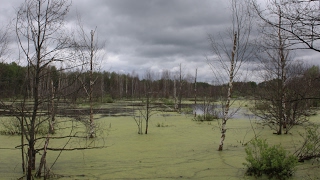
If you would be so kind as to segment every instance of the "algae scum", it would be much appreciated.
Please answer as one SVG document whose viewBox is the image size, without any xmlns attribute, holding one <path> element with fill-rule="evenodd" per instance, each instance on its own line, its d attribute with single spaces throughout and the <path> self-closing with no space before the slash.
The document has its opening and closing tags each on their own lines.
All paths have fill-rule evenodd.
<svg viewBox="0 0 320 180">
<path fill-rule="evenodd" d="M 256 179 L 252 177 L 245 176 L 245 167 L 241 164 L 245 162 L 245 157 L 244 144 L 254 137 L 254 134 L 251 126 L 252 124 L 257 135 L 267 139 L 270 144 L 281 144 L 289 150 L 294 150 L 294 143 L 298 143 L 299 136 L 297 132 L 301 127 L 292 130 L 292 134 L 279 136 L 273 135 L 271 130 L 256 123 L 243 119 L 232 119 L 228 121 L 227 126 L 228 128 L 224 151 L 221 152 L 217 151 L 220 138 L 219 126 L 217 122 L 199 122 L 191 121 L 192 117 L 186 115 L 174 113 L 166 113 L 166 117 L 160 113 L 153 116 L 150 121 L 148 135 L 137 135 L 137 127 L 132 117 L 128 116 L 107 116 L 103 114 L 98 114 L 95 116 L 97 124 L 104 129 L 103 137 L 105 148 L 81 151 L 75 151 L 63 152 L 57 162 L 51 170 L 56 174 L 57 179 L 106 179 Z M 20 143 L 20 137 L 16 136 L 6 136 L 0 135 L 1 144 L 0 169 L 1 179 L 16 179 L 22 176 L 21 165 L 21 154 L 19 149 L 13 148 Z M 320 175 L 318 171 L 318 165 L 312 165 L 313 161 L 309 161 L 299 165 L 296 173 L 292 179 L 312 179 Z M 47 158 L 48 166 L 52 164 L 59 153 L 50 151 Z M 37 163 L 41 157 L 37 156 Z"/>
</svg>

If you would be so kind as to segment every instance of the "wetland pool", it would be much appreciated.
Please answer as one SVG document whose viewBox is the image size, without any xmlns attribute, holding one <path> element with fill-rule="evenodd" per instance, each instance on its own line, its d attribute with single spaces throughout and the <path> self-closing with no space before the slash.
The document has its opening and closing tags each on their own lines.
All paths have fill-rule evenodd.
<svg viewBox="0 0 320 180">
<path fill-rule="evenodd" d="M 247 142 L 254 137 L 254 133 L 251 127 L 250 121 L 245 119 L 231 119 L 226 123 L 228 128 L 223 152 L 217 151 L 220 139 L 220 134 L 219 127 L 217 122 L 199 122 L 191 121 L 192 117 L 181 114 L 173 113 L 169 116 L 153 115 L 149 123 L 149 130 L 147 135 L 141 135 L 137 134 L 137 126 L 135 122 L 132 118 L 127 116 L 119 117 L 108 117 L 101 115 L 96 115 L 96 121 L 100 127 L 104 127 L 105 131 L 104 136 L 105 148 L 80 151 L 76 151 L 62 152 L 61 156 L 53 167 L 52 172 L 56 174 L 58 180 L 85 179 L 95 180 L 112 179 L 122 179 L 126 180 L 137 179 L 227 179 L 256 179 L 253 177 L 245 176 L 245 168 L 243 164 L 245 161 L 245 153 L 243 143 Z M 19 136 L 8 136 L 0 135 L 0 179 L 16 179 L 22 176 L 21 163 L 21 155 L 20 150 L 13 148 L 21 143 Z M 273 134 L 269 128 L 260 126 L 252 121 L 256 134 L 261 137 L 267 139 L 269 144 L 281 144 L 287 149 L 293 151 L 298 142 L 300 137 L 297 132 L 303 129 L 297 126 L 293 129 L 291 134 L 278 136 Z M 313 161 L 298 164 L 297 171 L 291 179 L 315 179 L 320 176 L 319 167 L 316 161 L 312 166 Z M 53 152 L 49 151 L 47 157 L 48 167 L 52 164 L 59 152 Z M 157 124 L 163 124 L 163 127 L 157 127 Z M 53 143 L 49 145 L 61 146 Z M 36 162 L 40 160 L 39 154 Z"/>
</svg>

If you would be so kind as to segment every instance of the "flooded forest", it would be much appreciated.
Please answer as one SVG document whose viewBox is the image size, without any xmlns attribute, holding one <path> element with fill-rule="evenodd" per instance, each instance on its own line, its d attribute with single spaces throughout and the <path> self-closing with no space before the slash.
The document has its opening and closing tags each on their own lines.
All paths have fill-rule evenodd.
<svg viewBox="0 0 320 180">
<path fill-rule="evenodd" d="M 319 179 L 320 135 L 319 109 L 320 103 L 320 69 L 317 63 L 308 63 L 293 58 L 294 54 L 301 50 L 320 52 L 317 46 L 319 38 L 318 2 L 292 1 L 280 2 L 272 0 L 264 7 L 254 0 L 238 1 L 230 0 L 230 26 L 227 36 L 209 34 L 207 39 L 212 55 L 204 56 L 205 62 L 200 66 L 208 66 L 208 72 L 202 72 L 197 69 L 184 68 L 186 64 L 178 62 L 174 69 L 163 69 L 158 72 L 148 69 L 141 72 L 124 73 L 120 71 L 100 69 L 104 58 L 104 48 L 99 42 L 97 27 L 89 31 L 84 26 L 79 16 L 77 25 L 70 29 L 67 23 L 71 2 L 67 0 L 27 0 L 16 9 L 16 15 L 12 25 L 15 33 L 9 37 L 11 29 L 0 32 L 0 179 L 149 179 Z M 10 60 L 9 42 L 14 40 L 20 55 Z M 210 74 L 210 79 L 205 82 L 198 76 Z M 250 75 L 248 68 L 257 73 Z M 255 22 L 259 22 L 259 27 L 255 27 Z"/>
</svg>

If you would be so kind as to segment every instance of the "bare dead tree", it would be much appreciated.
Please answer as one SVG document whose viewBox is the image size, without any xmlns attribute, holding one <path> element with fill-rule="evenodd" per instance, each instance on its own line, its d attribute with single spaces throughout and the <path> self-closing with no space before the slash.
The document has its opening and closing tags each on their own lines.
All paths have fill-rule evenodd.
<svg viewBox="0 0 320 180">
<path fill-rule="evenodd" d="M 162 89 L 163 95 L 161 95 L 165 98 L 169 98 L 170 86 L 170 80 L 171 74 L 169 70 L 163 70 L 161 76 L 162 85 Z"/>
<path fill-rule="evenodd" d="M 28 77 L 31 84 L 33 95 L 33 110 L 30 118 L 24 118 L 26 129 L 22 131 L 25 132 L 25 136 L 28 141 L 28 153 L 27 157 L 28 161 L 27 166 L 27 179 L 32 180 L 32 172 L 35 168 L 35 161 L 36 151 L 35 147 L 37 130 L 42 121 L 39 115 L 40 107 L 42 101 L 39 90 L 42 82 L 43 72 L 46 67 L 55 62 L 61 61 L 61 60 L 58 54 L 59 50 L 65 48 L 67 39 L 63 39 L 61 34 L 60 35 L 55 32 L 62 27 L 64 18 L 69 9 L 69 2 L 62 0 L 53 2 L 51 1 L 32 0 L 24 2 L 18 10 L 16 20 L 16 33 L 19 45 L 26 58 L 28 63 L 29 75 Z M 57 45 L 53 47 L 52 45 Z"/>
<path fill-rule="evenodd" d="M 95 132 L 95 128 L 93 106 L 93 96 L 94 86 L 96 83 L 98 77 L 94 79 L 93 75 L 94 71 L 99 71 L 99 66 L 101 63 L 103 56 L 102 50 L 103 46 L 104 45 L 100 45 L 98 40 L 98 36 L 96 36 L 96 29 L 90 31 L 90 35 L 87 34 L 83 25 L 80 16 L 78 16 L 78 25 L 79 27 L 77 32 L 78 36 L 74 38 L 78 40 L 77 44 L 76 49 L 80 54 L 81 60 L 83 65 L 83 69 L 88 71 L 89 73 L 89 84 L 87 84 L 83 80 L 79 79 L 82 83 L 85 91 L 89 100 L 90 106 L 89 116 L 88 129 L 88 136 L 89 138 L 93 138 L 96 136 Z"/>
<path fill-rule="evenodd" d="M 144 81 L 145 87 L 146 103 L 145 110 L 140 111 L 140 113 L 143 117 L 144 118 L 146 123 L 145 134 L 147 134 L 148 133 L 149 121 L 153 113 L 152 112 L 153 107 L 152 109 L 151 107 L 150 96 L 154 95 L 153 94 L 153 86 L 152 82 L 154 79 L 154 74 L 149 70 L 147 70 L 145 76 L 145 83 Z"/>
<path fill-rule="evenodd" d="M 232 44 L 230 49 L 230 47 L 225 39 L 220 35 L 220 39 L 219 43 L 213 36 L 208 36 L 211 43 L 211 48 L 216 58 L 216 59 L 210 61 L 207 57 L 208 62 L 214 73 L 217 79 L 221 82 L 223 82 L 223 78 L 217 67 L 218 66 L 223 68 L 221 68 L 228 77 L 227 80 L 228 85 L 227 86 L 226 99 L 223 105 L 223 114 L 221 126 L 221 138 L 218 150 L 222 152 L 227 129 L 226 124 L 228 120 L 235 112 L 230 112 L 230 107 L 232 104 L 233 82 L 234 82 L 239 70 L 243 63 L 251 59 L 253 49 L 250 45 L 250 35 L 252 27 L 252 18 L 247 8 L 248 7 L 245 3 L 240 3 L 234 0 L 231 0 L 232 20 L 232 26 L 228 33 L 228 39 Z M 215 60 L 218 60 L 219 64 L 214 64 Z"/>
<path fill-rule="evenodd" d="M 84 32 L 83 27 L 81 27 L 81 33 L 82 41 L 80 45 L 79 46 L 80 51 L 83 58 L 83 63 L 84 65 L 89 64 L 89 84 L 87 85 L 85 81 L 86 80 L 79 79 L 81 82 L 86 94 L 87 94 L 89 101 L 90 105 L 89 118 L 88 126 L 88 135 L 91 139 L 95 137 L 95 128 L 93 114 L 94 116 L 93 107 L 93 87 L 97 79 L 93 79 L 93 68 L 94 64 L 93 59 L 94 59 L 94 55 L 96 51 L 93 44 L 95 31 L 91 30 L 89 38 Z"/>
<path fill-rule="evenodd" d="M 138 104 L 137 108 L 133 108 L 133 117 L 138 127 L 138 134 L 143 134 L 142 129 L 143 121 L 145 121 L 145 134 L 148 134 L 149 126 L 149 122 L 151 118 L 154 114 L 158 113 L 157 109 L 158 107 L 159 106 L 153 103 L 155 98 L 153 97 L 157 95 L 157 94 L 158 93 L 153 90 L 154 89 L 153 84 L 155 74 L 154 74 L 149 70 L 148 69 L 145 73 L 143 81 L 144 85 L 144 89 L 145 99 L 142 100 L 142 104 Z M 138 113 L 138 115 L 135 114 Z"/>
<path fill-rule="evenodd" d="M 178 108 L 178 102 L 177 93 L 176 76 L 174 76 L 174 80 L 173 80 L 174 82 L 173 91 L 174 105 L 174 109 L 177 110 Z"/>
<path fill-rule="evenodd" d="M 159 109 L 159 105 L 154 103 L 154 98 L 152 98 L 152 97 L 154 93 L 152 92 L 150 92 L 146 94 L 146 96 L 145 103 L 139 104 L 135 106 L 137 107 L 132 109 L 133 113 L 133 115 L 132 116 L 136 123 L 138 128 L 138 134 L 143 134 L 142 130 L 143 126 L 143 122 L 145 122 L 145 134 L 148 134 L 149 126 L 149 121 L 150 121 L 152 116 L 158 113 Z M 132 104 L 133 106 L 135 105 L 133 104 Z"/>
<path fill-rule="evenodd" d="M 182 89 L 184 82 L 184 75 L 182 71 L 182 65 L 180 62 L 179 67 L 179 89 L 178 102 L 179 100 L 178 105 L 178 109 L 181 113 L 182 103 Z"/>
<path fill-rule="evenodd" d="M 138 129 L 138 134 L 143 134 L 143 129 L 142 131 L 143 125 L 143 120 L 141 107 L 138 111 L 139 111 L 138 113 L 140 114 L 136 115 L 135 114 L 136 109 L 134 107 L 133 109 L 133 118 L 135 121 L 137 125 Z"/>
<path fill-rule="evenodd" d="M 47 80 L 52 78 L 48 69 L 52 66 L 60 64 L 65 67 L 60 71 L 82 66 L 81 62 L 77 61 L 76 55 L 72 50 L 75 43 L 64 31 L 64 20 L 69 10 L 71 3 L 67 0 L 26 0 L 18 9 L 15 24 L 16 34 L 20 50 L 24 54 L 27 66 L 27 71 L 25 83 L 26 92 L 30 91 L 32 95 L 25 93 L 23 99 L 20 104 L 16 103 L 13 110 L 18 113 L 18 117 L 21 123 L 21 130 L 23 137 L 27 140 L 27 144 L 22 143 L 22 147 L 27 146 L 28 150 L 26 154 L 27 166 L 27 171 L 26 175 L 28 180 L 31 180 L 36 166 L 36 154 L 42 150 L 44 155 L 40 160 L 39 172 L 43 171 L 40 169 L 46 167 L 46 155 L 48 149 L 56 149 L 49 146 L 50 133 L 45 137 L 38 137 L 40 129 L 48 122 L 54 122 L 54 109 L 49 110 L 49 112 L 45 111 L 50 105 L 54 107 L 54 101 L 57 97 L 57 91 L 62 92 L 62 79 L 59 84 L 59 88 L 55 90 L 52 85 L 51 81 Z M 45 144 L 42 148 L 35 148 L 41 144 L 41 139 L 46 139 Z M 77 137 L 76 134 L 59 138 Z M 65 88 L 70 82 L 66 81 Z M 30 97 L 32 102 L 28 102 Z M 46 173 L 50 172 L 45 170 Z M 36 173 L 39 175 L 42 173 Z"/>
</svg>

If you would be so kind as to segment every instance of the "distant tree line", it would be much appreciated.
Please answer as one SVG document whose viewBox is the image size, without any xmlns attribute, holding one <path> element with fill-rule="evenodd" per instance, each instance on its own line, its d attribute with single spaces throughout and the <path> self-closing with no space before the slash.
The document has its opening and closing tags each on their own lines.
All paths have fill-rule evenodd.
<svg viewBox="0 0 320 180">
<path fill-rule="evenodd" d="M 145 78 L 139 78 L 139 76 L 135 74 L 124 74 L 104 71 L 102 72 L 94 72 L 92 78 L 96 80 L 93 86 L 93 94 L 95 101 L 105 102 L 108 99 L 127 99 L 131 98 L 140 99 L 146 97 L 146 94 L 152 92 L 152 98 L 172 98 L 174 94 L 174 88 L 175 78 L 169 71 L 165 71 L 159 78 L 149 72 L 146 72 Z M 90 83 L 89 76 L 89 72 L 71 71 L 67 72 L 67 71 L 60 70 L 54 66 L 50 66 L 46 68 L 46 82 L 42 82 L 43 90 L 46 90 L 47 83 L 52 82 L 55 89 L 63 89 L 63 95 L 59 97 L 75 101 L 86 98 L 86 91 L 84 87 Z M 25 81 L 27 71 L 27 67 L 19 66 L 15 62 L 11 63 L 0 63 L 0 94 L 1 98 L 21 97 L 25 90 L 22 85 Z M 214 85 L 204 82 L 197 82 L 197 95 L 199 98 L 206 97 L 210 98 L 215 97 L 217 100 L 221 95 L 224 85 Z M 178 95 L 180 93 L 183 98 L 194 98 L 194 83 L 192 77 L 189 77 L 182 79 L 181 86 L 181 92 L 177 91 Z M 242 95 L 247 94 L 252 91 L 257 86 L 255 82 L 244 82 L 246 83 L 236 82 L 236 86 L 243 88 L 245 85 L 247 93 L 242 91 L 236 94 Z M 175 85 L 180 88 L 180 83 L 178 80 Z M 72 86 L 67 86 L 67 84 L 72 84 Z M 32 96 L 31 91 L 29 96 Z"/>
<path fill-rule="evenodd" d="M 113 72 L 104 71 L 102 72 L 94 72 L 92 78 L 96 80 L 93 88 L 93 98 L 98 102 L 106 102 L 107 100 L 128 99 L 132 98 L 137 99 L 145 98 L 148 92 L 152 92 L 152 98 L 159 98 L 168 99 L 173 98 L 174 92 L 174 75 L 171 75 L 169 71 L 165 71 L 159 78 L 152 74 L 146 75 L 147 78 L 141 78 L 136 74 L 124 74 Z M 63 89 L 63 95 L 59 98 L 64 98 L 75 102 L 78 100 L 84 101 L 87 96 L 84 87 L 90 83 L 89 76 L 89 72 L 70 71 L 68 72 L 60 70 L 54 66 L 51 66 L 46 69 L 47 73 L 47 83 L 53 82 L 53 86 L 57 89 Z M 288 84 L 292 89 L 291 101 L 297 101 L 301 98 L 313 97 L 309 101 L 314 106 L 318 106 L 318 100 L 313 98 L 320 95 L 319 89 L 320 85 L 319 79 L 320 73 L 318 66 L 313 66 L 306 70 L 298 76 L 291 78 Z M 0 63 L 0 98 L 9 98 L 22 96 L 24 90 L 22 86 L 25 81 L 27 71 L 27 67 L 20 66 L 14 62 L 10 63 Z M 248 82 L 234 82 L 234 97 L 255 97 L 272 92 L 273 85 L 278 81 L 274 79 L 258 83 L 250 81 Z M 227 84 L 219 85 L 214 85 L 204 82 L 197 82 L 197 97 L 201 99 L 205 97 L 219 100 L 226 91 Z M 183 78 L 181 94 L 183 98 L 194 99 L 194 83 L 192 77 Z M 45 81 L 42 85 L 44 90 L 47 89 Z M 304 82 L 308 82 L 309 86 L 302 86 Z M 67 84 L 72 84 L 72 86 L 67 86 Z M 32 96 L 31 91 L 29 96 Z M 151 73 L 147 71 L 146 74 Z M 175 86 L 181 86 L 179 84 Z"/>
</svg>

